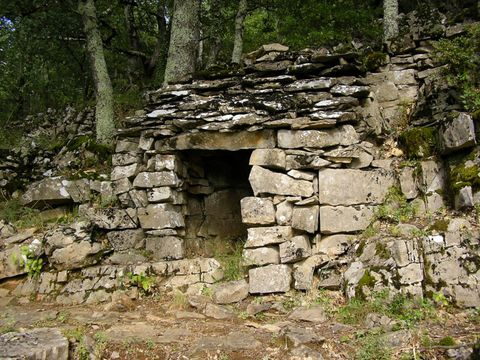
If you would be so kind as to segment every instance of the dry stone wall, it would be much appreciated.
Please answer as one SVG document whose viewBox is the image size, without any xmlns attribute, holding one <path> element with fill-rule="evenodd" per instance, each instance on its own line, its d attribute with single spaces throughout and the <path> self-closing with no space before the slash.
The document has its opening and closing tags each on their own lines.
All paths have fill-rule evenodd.
<svg viewBox="0 0 480 360">
<path fill-rule="evenodd" d="M 13 295 L 25 295 L 33 291 L 43 296 L 53 296 L 62 303 L 109 301 L 115 292 L 126 288 L 130 274 L 160 276 L 168 287 L 192 286 L 199 290 L 203 284 L 212 284 L 224 277 L 218 261 L 208 258 L 207 243 L 219 247 L 222 241 L 243 241 L 242 262 L 248 269 L 249 294 L 263 294 L 310 289 L 314 284 L 327 289 L 344 289 L 348 296 L 364 296 L 383 289 L 420 296 L 441 290 L 462 306 L 479 306 L 478 227 L 455 218 L 446 228 L 428 235 L 404 224 L 390 237 L 374 237 L 367 241 L 361 235 L 373 222 L 394 188 L 399 189 L 407 205 L 423 215 L 432 214 L 454 204 L 458 209 L 472 207 L 479 196 L 475 186 L 463 186 L 453 199 L 448 197 L 450 160 L 476 148 L 475 125 L 469 114 L 457 113 L 447 118 L 441 116 L 452 109 L 437 102 L 426 114 L 442 69 L 433 66 L 430 39 L 418 39 L 414 46 L 388 58 L 376 72 L 366 73 L 357 54 L 332 54 L 324 49 L 293 52 L 278 44 L 267 45 L 248 56 L 245 69 L 206 75 L 205 79 L 165 87 L 147 94 L 147 108 L 126 119 L 126 127 L 119 130 L 110 178 L 72 180 L 61 177 L 47 178 L 29 187 L 21 199 L 26 206 L 43 202 L 54 205 L 78 203 L 83 222 L 56 228 L 38 240 L 33 233 L 23 237 L 12 233 L 5 223 L 0 268 L 0 279 L 25 274 L 25 269 L 7 261 L 25 246 L 47 258 L 51 271 L 42 273 L 39 280 L 20 283 Z M 424 129 L 431 125 L 440 128 L 441 150 L 431 157 L 421 144 L 415 149 L 425 155 L 407 162 L 391 131 L 414 125 Z M 467 166 L 477 166 L 478 156 L 472 161 Z"/>
</svg>

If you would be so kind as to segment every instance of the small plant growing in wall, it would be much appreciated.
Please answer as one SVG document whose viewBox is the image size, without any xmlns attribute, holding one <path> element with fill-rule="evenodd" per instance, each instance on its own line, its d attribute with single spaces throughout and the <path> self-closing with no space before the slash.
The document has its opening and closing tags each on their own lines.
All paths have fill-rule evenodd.
<svg viewBox="0 0 480 360">
<path fill-rule="evenodd" d="M 134 274 L 130 272 L 126 274 L 128 278 L 133 285 L 136 286 L 145 293 L 147 294 L 152 292 L 156 281 L 156 277 L 154 276 L 148 276 L 143 273 L 138 274 Z"/>
<path fill-rule="evenodd" d="M 20 248 L 20 256 L 13 254 L 12 259 L 13 263 L 14 263 L 20 267 L 23 267 L 26 272 L 27 272 L 29 277 L 33 278 L 37 278 L 40 276 L 44 263 L 43 259 L 40 256 L 36 255 L 36 251 L 35 251 L 37 243 L 34 242 L 30 245 L 25 245 Z"/>
</svg>

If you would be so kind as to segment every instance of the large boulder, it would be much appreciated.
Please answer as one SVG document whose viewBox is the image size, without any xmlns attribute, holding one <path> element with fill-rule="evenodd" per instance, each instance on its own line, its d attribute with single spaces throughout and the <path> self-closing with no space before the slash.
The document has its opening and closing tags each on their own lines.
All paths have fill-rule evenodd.
<svg viewBox="0 0 480 360">
<path fill-rule="evenodd" d="M 70 194 L 67 189 L 70 182 L 62 177 L 53 177 L 51 178 L 47 178 L 29 185 L 27 189 L 21 198 L 21 203 L 26 206 L 30 206 L 41 207 L 47 205 L 59 205 L 73 202 Z"/>
</svg>

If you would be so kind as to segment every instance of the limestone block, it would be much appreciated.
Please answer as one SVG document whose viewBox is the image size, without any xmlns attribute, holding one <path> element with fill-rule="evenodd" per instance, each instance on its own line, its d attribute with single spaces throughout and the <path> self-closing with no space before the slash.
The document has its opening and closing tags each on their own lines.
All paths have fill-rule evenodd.
<svg viewBox="0 0 480 360">
<path fill-rule="evenodd" d="M 145 208 L 138 209 L 138 218 L 143 229 L 155 229 L 176 228 L 185 227 L 184 219 L 179 206 L 175 206 L 170 204 L 155 204 L 153 205 L 149 205 Z"/>
<path fill-rule="evenodd" d="M 177 171 L 180 167 L 180 163 L 178 157 L 174 155 L 164 154 L 160 154 L 155 156 L 154 161 L 155 161 L 155 165 L 154 167 L 156 171 L 168 170 L 171 171 Z"/>
<path fill-rule="evenodd" d="M 309 233 L 314 233 L 318 230 L 319 216 L 319 205 L 311 206 L 299 207 L 297 206 L 293 208 L 292 221 L 292 228 L 305 231 Z"/>
<path fill-rule="evenodd" d="M 416 178 L 415 173 L 415 169 L 411 167 L 404 167 L 401 171 L 399 177 L 401 189 L 403 193 L 407 199 L 412 199 L 418 197 L 418 191 Z"/>
<path fill-rule="evenodd" d="M 140 190 L 134 189 L 129 191 L 129 193 L 130 197 L 134 204 L 136 209 L 137 208 L 145 207 L 147 206 L 149 202 L 147 198 L 147 195 L 145 190 Z"/>
<path fill-rule="evenodd" d="M 0 358 L 5 359 L 34 359 L 57 360 L 69 360 L 69 343 L 67 338 L 63 335 L 59 329 L 51 328 L 39 328 L 20 333 L 16 332 L 8 333 L 0 336 Z"/>
<path fill-rule="evenodd" d="M 398 269 L 398 273 L 400 278 L 399 281 L 402 284 L 408 285 L 421 282 L 423 279 L 423 269 L 422 264 L 418 263 L 412 263 L 404 267 Z"/>
<path fill-rule="evenodd" d="M 176 186 L 180 183 L 176 173 L 172 171 L 162 171 L 160 172 L 142 172 L 138 174 L 133 183 L 133 186 L 139 188 L 149 188 L 165 186 Z"/>
<path fill-rule="evenodd" d="M 104 249 L 100 243 L 94 243 L 84 240 L 82 241 L 73 243 L 65 247 L 53 251 L 53 252 L 49 257 L 49 261 L 57 270 L 76 269 L 92 265 L 98 262 L 98 257 L 93 257 Z"/>
<path fill-rule="evenodd" d="M 87 205 L 79 205 L 79 214 L 85 217 L 94 223 L 98 227 L 102 229 L 112 230 L 117 229 L 128 229 L 137 228 L 138 226 L 137 210 L 131 208 L 127 209 L 111 208 L 94 208 Z"/>
<path fill-rule="evenodd" d="M 276 206 L 276 209 L 275 218 L 278 225 L 291 225 L 291 221 L 293 213 L 293 204 L 289 201 L 283 201 Z"/>
<path fill-rule="evenodd" d="M 131 152 L 129 153 L 117 153 L 112 156 L 112 165 L 115 166 L 121 166 L 130 165 L 136 163 L 138 163 L 140 159 L 139 158 L 138 154 L 135 152 Z"/>
<path fill-rule="evenodd" d="M 146 239 L 146 250 L 151 252 L 153 259 L 158 260 L 178 260 L 184 258 L 184 243 L 183 239 L 177 237 L 171 236 L 166 236 L 164 237 L 150 237 Z"/>
<path fill-rule="evenodd" d="M 137 171 L 138 166 L 137 162 L 133 164 L 124 166 L 117 166 L 113 168 L 111 175 L 111 179 L 112 181 L 119 180 L 125 178 L 130 178 L 135 176 Z"/>
<path fill-rule="evenodd" d="M 280 259 L 279 252 L 278 248 L 274 247 L 262 247 L 260 248 L 248 249 L 244 249 L 242 255 L 243 260 L 242 262 L 244 266 L 260 266 L 270 264 L 276 264 L 280 263 Z"/>
<path fill-rule="evenodd" d="M 287 175 L 271 171 L 258 166 L 253 166 L 253 167 L 250 173 L 249 180 L 255 195 L 262 194 L 274 194 L 279 195 L 300 196 L 307 197 L 312 196 L 314 191 L 312 182 L 301 180 L 295 180 Z"/>
<path fill-rule="evenodd" d="M 313 278 L 315 269 L 326 261 L 322 257 L 317 255 L 314 255 L 301 262 L 296 263 L 293 267 L 294 288 L 298 290 L 310 290 L 312 286 Z"/>
<path fill-rule="evenodd" d="M 460 113 L 454 120 L 447 124 L 445 129 L 442 134 L 441 139 L 442 140 L 443 152 L 447 154 L 463 148 L 474 146 L 476 144 L 474 122 L 470 115 L 466 113 Z"/>
<path fill-rule="evenodd" d="M 243 279 L 242 280 L 226 282 L 215 287 L 213 295 L 213 300 L 218 304 L 224 304 L 235 303 L 244 300 L 248 296 L 249 288 L 248 282 Z"/>
<path fill-rule="evenodd" d="M 136 230 L 112 231 L 107 234 L 107 238 L 114 250 L 119 251 L 134 249 L 141 249 L 145 246 L 144 234 L 142 229 L 134 229 Z"/>
<path fill-rule="evenodd" d="M 147 196 L 148 202 L 154 203 L 159 202 L 173 202 L 174 200 L 177 196 L 177 192 L 171 188 L 169 187 L 158 187 L 160 188 L 155 188 L 147 190 Z"/>
<path fill-rule="evenodd" d="M 319 200 L 321 204 L 336 205 L 375 204 L 379 204 L 383 202 L 390 188 L 396 182 L 393 173 L 381 169 L 369 171 L 349 169 L 324 169 L 319 171 Z"/>
<path fill-rule="evenodd" d="M 116 147 L 115 152 L 117 153 L 121 153 L 136 152 L 138 149 L 138 143 L 132 141 L 126 140 L 120 140 L 116 142 Z"/>
<path fill-rule="evenodd" d="M 91 197 L 89 182 L 87 179 L 77 179 L 79 180 L 67 181 L 63 181 L 63 184 L 65 184 L 66 189 L 70 195 L 73 201 L 77 203 L 81 203 L 90 201 Z"/>
<path fill-rule="evenodd" d="M 330 90 L 331 94 L 335 95 L 346 96 L 350 96 L 358 98 L 366 98 L 369 94 L 371 89 L 367 86 L 349 85 L 345 85 L 337 84 Z"/>
<path fill-rule="evenodd" d="M 233 133 L 211 132 L 202 132 L 198 133 L 182 134 L 178 136 L 169 138 L 161 142 L 157 142 L 155 146 L 157 150 L 165 149 L 182 150 L 194 149 L 213 150 L 228 150 L 233 151 L 247 149 L 256 149 L 261 148 L 266 149 L 275 147 L 275 139 L 273 131 L 267 130 L 253 132 L 237 132 Z"/>
<path fill-rule="evenodd" d="M 35 206 L 38 202 L 41 206 L 45 204 L 56 205 L 72 202 L 71 197 L 66 187 L 70 182 L 61 177 L 54 177 L 52 178 L 46 178 L 37 182 L 30 184 L 24 194 L 22 195 L 21 200 L 22 205 L 27 206 Z"/>
<path fill-rule="evenodd" d="M 292 237 L 292 228 L 289 226 L 274 226 L 272 227 L 264 227 L 250 228 L 247 230 L 248 234 L 246 243 L 245 244 L 245 248 L 250 248 L 261 247 L 267 245 L 274 244 L 278 244 L 290 240 Z"/>
<path fill-rule="evenodd" d="M 114 195 L 119 195 L 127 192 L 132 189 L 132 184 L 128 178 L 124 178 L 113 182 L 112 184 L 113 192 Z"/>
<path fill-rule="evenodd" d="M 275 211 L 272 199 L 266 198 L 251 197 L 247 197 L 242 199 L 240 203 L 241 205 L 242 222 L 248 225 L 270 225 L 275 223 Z"/>
<path fill-rule="evenodd" d="M 354 240 L 353 236 L 349 234 L 337 234 L 333 235 L 322 237 L 320 241 L 316 244 L 315 249 L 315 253 L 327 255 L 334 258 L 345 253 L 349 249 L 352 244 Z"/>
<path fill-rule="evenodd" d="M 454 285 L 454 291 L 455 295 L 456 305 L 460 307 L 465 307 L 478 308 L 480 305 L 480 285 L 469 287 L 470 286 Z"/>
<path fill-rule="evenodd" d="M 421 260 L 419 251 L 417 243 L 415 240 L 395 240 L 390 248 L 392 256 L 396 263 L 398 267 L 403 267 L 408 265 L 412 263 L 419 263 Z"/>
<path fill-rule="evenodd" d="M 254 165 L 263 166 L 267 168 L 285 169 L 286 165 L 286 156 L 284 151 L 280 149 L 255 149 L 250 156 L 249 165 Z"/>
<path fill-rule="evenodd" d="M 351 125 L 343 125 L 342 127 L 333 129 L 321 130 L 279 130 L 277 134 L 278 142 L 278 146 L 281 148 L 291 149 L 298 148 L 323 148 L 338 145 L 348 146 L 359 142 L 359 135 Z"/>
<path fill-rule="evenodd" d="M 290 290 L 291 278 L 291 270 L 289 266 L 285 265 L 270 265 L 249 270 L 249 290 L 250 294 L 262 294 L 282 292 L 286 292 Z"/>
<path fill-rule="evenodd" d="M 422 175 L 422 190 L 426 195 L 426 206 L 428 211 L 433 212 L 437 211 L 446 205 L 441 194 L 446 190 L 446 174 L 442 163 L 433 160 L 421 161 Z"/>
<path fill-rule="evenodd" d="M 286 170 L 295 169 L 308 169 L 317 170 L 328 166 L 331 162 L 320 157 L 320 156 L 313 154 L 306 154 L 302 155 L 286 155 Z"/>
<path fill-rule="evenodd" d="M 280 262 L 285 263 L 296 262 L 304 259 L 311 255 L 311 247 L 309 237 L 306 235 L 301 235 L 297 236 L 294 236 L 291 240 L 281 243 L 279 247 L 280 249 Z"/>
<path fill-rule="evenodd" d="M 304 79 L 298 80 L 286 86 L 285 89 L 286 91 L 295 92 L 307 90 L 325 90 L 331 88 L 334 84 L 334 79 L 330 78 L 317 78 L 315 79 Z"/>
<path fill-rule="evenodd" d="M 462 188 L 461 188 L 455 196 L 455 209 L 458 210 L 469 208 L 471 208 L 475 205 L 473 196 L 472 187 L 470 186 L 466 186 Z"/>
<path fill-rule="evenodd" d="M 315 174 L 311 172 L 302 171 L 296 170 L 291 170 L 287 172 L 287 175 L 291 176 L 293 178 L 301 180 L 313 181 L 315 177 Z"/>
<path fill-rule="evenodd" d="M 362 231 L 366 229 L 372 220 L 374 214 L 372 206 L 358 205 L 359 206 L 349 207 L 339 206 L 335 207 L 331 206 L 320 206 L 320 232 L 326 234 L 348 232 Z"/>
</svg>

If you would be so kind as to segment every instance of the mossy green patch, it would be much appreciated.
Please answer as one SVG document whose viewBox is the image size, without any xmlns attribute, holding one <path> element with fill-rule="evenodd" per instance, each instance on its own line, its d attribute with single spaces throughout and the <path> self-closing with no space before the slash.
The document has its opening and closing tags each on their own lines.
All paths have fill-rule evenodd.
<svg viewBox="0 0 480 360">
<path fill-rule="evenodd" d="M 438 146 L 438 137 L 436 128 L 432 127 L 418 127 L 407 130 L 400 134 L 399 141 L 409 159 L 416 159 L 425 158 L 433 155 L 437 152 Z"/>
<path fill-rule="evenodd" d="M 454 193 L 458 193 L 459 190 L 466 186 L 471 186 L 473 191 L 480 190 L 480 168 L 477 164 L 469 167 L 465 167 L 465 163 L 461 163 L 451 169 L 450 173 L 450 177 L 451 187 Z"/>
<path fill-rule="evenodd" d="M 381 242 L 377 242 L 375 247 L 376 253 L 376 255 L 380 257 L 382 259 L 387 259 L 391 257 L 391 253 L 387 246 L 383 243 Z"/>
<path fill-rule="evenodd" d="M 387 58 L 387 54 L 378 51 L 374 51 L 364 55 L 361 59 L 361 62 L 365 69 L 365 70 L 370 71 L 374 71 L 380 67 L 380 66 L 385 65 Z"/>
<path fill-rule="evenodd" d="M 440 220 L 436 220 L 429 228 L 429 230 L 434 230 L 438 232 L 445 232 L 449 229 L 448 228 L 450 221 L 447 219 L 438 219 Z"/>
</svg>

